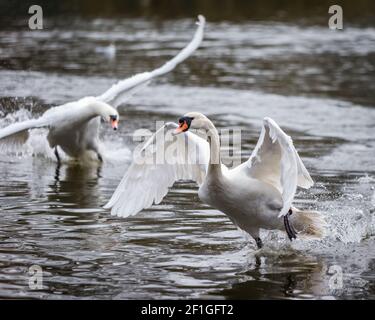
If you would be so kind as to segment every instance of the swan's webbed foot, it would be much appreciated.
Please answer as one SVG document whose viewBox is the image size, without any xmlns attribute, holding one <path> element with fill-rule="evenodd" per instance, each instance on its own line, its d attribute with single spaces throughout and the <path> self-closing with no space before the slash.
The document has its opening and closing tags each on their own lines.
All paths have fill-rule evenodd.
<svg viewBox="0 0 375 320">
<path fill-rule="evenodd" d="M 54 152 L 55 155 L 59 166 L 61 165 L 61 159 L 57 149 L 57 147 L 55 147 Z"/>
<path fill-rule="evenodd" d="M 260 250 L 263 246 L 263 243 L 260 237 L 256 237 L 258 238 L 254 238 L 256 242 L 258 250 L 259 248 Z"/>
<path fill-rule="evenodd" d="M 297 233 L 293 226 L 290 222 L 289 220 L 289 216 L 292 214 L 292 210 L 290 209 L 288 213 L 284 216 L 284 226 L 287 234 L 290 241 L 297 238 Z"/>
</svg>

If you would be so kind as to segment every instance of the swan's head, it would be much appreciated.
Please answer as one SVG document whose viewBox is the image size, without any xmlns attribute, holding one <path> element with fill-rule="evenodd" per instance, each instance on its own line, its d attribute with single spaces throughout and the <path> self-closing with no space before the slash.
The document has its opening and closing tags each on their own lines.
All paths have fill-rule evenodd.
<svg viewBox="0 0 375 320">
<path fill-rule="evenodd" d="M 119 114 L 117 110 L 111 106 L 106 103 L 99 101 L 95 101 L 94 103 L 95 107 L 97 110 L 98 115 L 100 115 L 104 121 L 110 123 L 113 130 L 117 130 L 118 128 L 119 118 Z"/>
<path fill-rule="evenodd" d="M 208 126 L 210 122 L 208 118 L 204 115 L 198 112 L 191 112 L 187 113 L 182 117 L 178 120 L 179 124 L 179 126 L 174 132 L 174 134 L 177 134 L 188 131 L 190 129 L 204 129 L 209 130 Z"/>
<path fill-rule="evenodd" d="M 117 114 L 118 115 L 114 114 L 110 114 L 112 115 L 109 115 L 109 121 L 111 125 L 113 130 L 117 130 L 118 129 L 119 115 Z"/>
</svg>

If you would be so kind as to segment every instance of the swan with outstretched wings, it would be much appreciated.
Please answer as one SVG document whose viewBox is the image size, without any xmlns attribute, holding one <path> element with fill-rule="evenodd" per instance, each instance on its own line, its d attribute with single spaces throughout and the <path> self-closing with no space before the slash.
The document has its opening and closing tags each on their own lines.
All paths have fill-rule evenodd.
<svg viewBox="0 0 375 320">
<path fill-rule="evenodd" d="M 142 210 L 160 202 L 177 180 L 192 180 L 199 184 L 199 198 L 204 202 L 225 213 L 233 223 L 253 237 L 259 248 L 263 245 L 258 233 L 260 229 L 272 229 L 285 230 L 290 240 L 295 239 L 299 233 L 312 237 L 323 237 L 324 222 L 319 212 L 299 210 L 291 205 L 298 187 L 309 188 L 313 185 L 313 181 L 298 154 L 292 141 L 272 119 L 265 117 L 258 142 L 248 161 L 230 170 L 220 161 L 220 141 L 218 133 L 212 122 L 201 113 L 191 112 L 179 119 L 179 124 L 169 123 L 157 131 L 145 144 L 134 157 L 134 160 L 105 208 L 110 209 L 112 214 L 122 217 L 134 215 Z M 192 128 L 202 130 L 207 133 L 202 137 L 188 130 Z"/>
</svg>

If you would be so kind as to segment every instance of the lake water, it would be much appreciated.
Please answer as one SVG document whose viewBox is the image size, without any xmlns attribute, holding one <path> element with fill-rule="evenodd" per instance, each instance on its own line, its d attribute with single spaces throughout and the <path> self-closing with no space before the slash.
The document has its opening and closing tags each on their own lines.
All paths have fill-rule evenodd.
<svg viewBox="0 0 375 320">
<path fill-rule="evenodd" d="M 375 28 L 347 25 L 343 31 L 331 31 L 327 27 L 279 22 L 208 22 L 205 38 L 201 48 L 188 60 L 171 73 L 154 81 L 119 109 L 121 114 L 120 131 L 114 132 L 104 124 L 101 132 L 106 161 L 101 167 L 95 163 L 80 164 L 68 160 L 58 169 L 52 152 L 48 147 L 43 130 L 33 131 L 27 144 L 19 147 L 0 146 L 0 298 L 75 298 L 156 299 L 165 298 L 262 299 L 267 298 L 296 299 L 375 299 Z M 129 165 L 134 147 L 133 132 L 140 128 L 155 130 L 155 121 L 175 121 L 186 112 L 192 110 L 203 111 L 220 128 L 242 129 L 242 159 L 246 160 L 257 142 L 263 117 L 270 116 L 294 139 L 295 145 L 316 183 L 310 190 L 298 190 L 295 206 L 322 211 L 328 223 L 328 235 L 321 241 L 298 240 L 290 244 L 283 232 L 261 232 L 265 247 L 258 253 L 253 241 L 237 229 L 225 215 L 201 203 L 197 197 L 197 185 L 187 182 L 177 183 L 161 204 L 128 219 L 113 217 L 102 207 L 110 197 Z M 29 31 L 20 19 L 0 30 L 0 128 L 10 123 L 36 117 L 50 107 L 90 95 L 98 95 L 119 79 L 157 67 L 177 53 L 190 39 L 195 29 L 192 19 L 171 20 L 56 18 L 47 21 L 43 31 Z M 30 290 L 28 270 L 34 264 L 43 268 L 43 290 Z M 342 276 L 342 285 L 332 283 Z"/>
</svg>

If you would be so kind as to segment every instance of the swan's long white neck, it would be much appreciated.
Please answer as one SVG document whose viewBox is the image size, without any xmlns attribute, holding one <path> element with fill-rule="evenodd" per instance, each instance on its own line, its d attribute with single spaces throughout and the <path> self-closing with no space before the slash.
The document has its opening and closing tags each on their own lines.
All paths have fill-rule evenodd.
<svg viewBox="0 0 375 320">
<path fill-rule="evenodd" d="M 113 114 L 115 115 L 117 113 L 115 109 L 105 103 L 98 101 L 94 101 L 88 105 L 88 107 L 92 113 L 92 117 L 95 117 L 100 116 L 106 119 L 109 114 Z"/>
<path fill-rule="evenodd" d="M 70 112 L 66 114 L 66 112 L 62 114 L 63 118 L 62 120 L 69 118 L 73 118 L 68 121 L 81 122 L 86 122 L 90 120 L 99 116 L 105 119 L 109 118 L 110 114 L 116 115 L 117 111 L 113 108 L 104 102 L 98 101 L 95 98 L 87 97 L 82 99 L 74 103 L 77 104 L 78 102 L 78 106 L 74 105 L 74 109 L 69 107 Z"/>
<path fill-rule="evenodd" d="M 215 176 L 219 176 L 222 174 L 221 167 L 220 144 L 220 140 L 218 132 L 216 128 L 212 122 L 207 118 L 206 121 L 206 127 L 208 136 L 208 140 L 210 147 L 210 160 L 208 168 L 208 175 Z"/>
<path fill-rule="evenodd" d="M 69 117 L 65 112 L 63 115 L 65 120 L 68 118 L 72 118 L 68 121 L 72 121 L 75 123 L 84 123 L 89 121 L 95 118 L 100 117 L 104 119 L 105 121 L 109 121 L 109 115 L 118 115 L 117 110 L 105 103 L 97 100 L 93 98 L 84 98 L 78 102 L 82 105 L 72 110 L 74 111 L 69 113 Z"/>
</svg>

